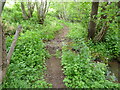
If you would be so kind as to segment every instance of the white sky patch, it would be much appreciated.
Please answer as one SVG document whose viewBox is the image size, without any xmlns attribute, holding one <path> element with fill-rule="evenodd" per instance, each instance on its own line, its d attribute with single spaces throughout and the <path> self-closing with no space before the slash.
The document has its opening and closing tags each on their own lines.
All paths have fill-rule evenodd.
<svg viewBox="0 0 120 90">
<path fill-rule="evenodd" d="M 12 8 L 15 3 L 15 2 L 10 1 L 12 2 L 7 2 L 5 3 L 5 7 L 7 7 Z"/>
<path fill-rule="evenodd" d="M 29 2 L 27 1 L 32 2 L 36 2 L 40 1 L 41 3 L 41 1 L 45 2 L 43 1 L 54 2 L 116 2 L 120 1 L 120 0 L 7 0 L 7 2 Z M 1 0 L 3 1 L 5 0 Z"/>
</svg>

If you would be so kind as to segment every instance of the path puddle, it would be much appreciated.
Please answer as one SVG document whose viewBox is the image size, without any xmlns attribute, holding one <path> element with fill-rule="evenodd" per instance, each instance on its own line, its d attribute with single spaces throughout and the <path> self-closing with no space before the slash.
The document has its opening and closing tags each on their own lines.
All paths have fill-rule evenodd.
<svg viewBox="0 0 120 90">
<path fill-rule="evenodd" d="M 109 67 L 108 76 L 113 75 L 113 77 L 114 81 L 120 83 L 120 62 L 116 61 L 118 60 L 112 60 L 114 61 L 110 61 L 108 64 Z"/>
</svg>

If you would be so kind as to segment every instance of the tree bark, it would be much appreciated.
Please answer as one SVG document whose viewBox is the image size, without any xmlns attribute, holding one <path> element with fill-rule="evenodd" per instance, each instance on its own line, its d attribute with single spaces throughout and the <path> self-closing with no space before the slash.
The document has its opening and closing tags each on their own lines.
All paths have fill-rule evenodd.
<svg viewBox="0 0 120 90">
<path fill-rule="evenodd" d="M 4 43 L 3 48 L 3 55 L 4 53 L 3 58 L 2 72 L 2 80 L 3 82 L 3 78 L 6 76 L 6 72 L 8 67 L 9 66 L 11 57 L 14 51 L 14 49 L 16 45 L 17 40 L 22 28 L 23 27 L 19 25 L 17 30 L 16 31 L 13 42 L 12 43 L 9 51 L 8 54 L 6 53 L 6 49 L 5 40 L 3 38 L 3 45 Z M 5 55 L 7 54 L 7 56 Z M 3 35 L 4 35 L 4 34 L 3 33 Z"/>
<path fill-rule="evenodd" d="M 6 53 L 5 55 L 5 47 L 4 36 L 2 24 L 2 20 L 1 15 L 5 4 L 6 0 L 4 2 L 0 1 L 0 86 L 2 84 L 3 78 L 3 67 Z"/>
<path fill-rule="evenodd" d="M 2 47 L 3 47 L 2 40 L 4 39 L 2 38 L 2 24 L 0 19 L 0 84 L 2 84 L 2 65 L 3 65 L 3 62 L 2 62 L 3 61 L 3 57 L 2 56 L 4 56 L 2 55 L 3 53 L 2 53 Z M 1 18 L 0 18 L 1 19 Z"/>
<path fill-rule="evenodd" d="M 0 1 L 0 16 L 1 16 L 4 6 L 6 2 L 6 0 L 3 1 L 5 2 Z"/>
<path fill-rule="evenodd" d="M 28 17 L 31 18 L 34 10 L 35 5 L 36 4 L 28 1 Z"/>
<path fill-rule="evenodd" d="M 3 45 L 1 46 L 3 46 L 2 48 L 3 52 L 2 50 L 3 55 L 2 53 L 3 60 L 2 71 L 2 78 L 4 78 L 6 69 L 5 69 L 7 66 L 7 62 L 6 55 L 7 57 L 6 46 L 6 42 L 5 38 L 6 38 L 3 30 L 3 36 L 2 34 L 3 39 L 2 43 Z"/>
<path fill-rule="evenodd" d="M 44 19 L 45 21 L 46 14 L 48 11 L 48 7 L 47 0 L 43 1 L 43 0 L 40 1 L 42 2 L 36 2 L 37 12 L 38 20 L 40 24 L 44 24 Z"/>
<path fill-rule="evenodd" d="M 22 27 L 23 26 L 19 25 L 17 30 L 16 31 L 13 42 L 12 43 L 9 51 L 7 55 L 7 65 L 11 64 L 10 63 L 10 59 L 14 50 L 14 49 L 16 45 L 17 40 L 22 29 Z"/>
<path fill-rule="evenodd" d="M 91 39 L 89 38 L 93 39 L 95 35 L 96 29 L 96 20 L 97 20 L 96 16 L 98 12 L 98 10 L 99 2 L 92 2 L 92 8 L 90 20 L 88 28 L 88 38 Z"/>
<path fill-rule="evenodd" d="M 7 68 L 10 62 L 10 59 L 14 50 L 16 43 L 17 40 L 20 32 L 22 28 L 21 26 L 18 26 L 18 30 L 17 28 L 16 33 L 13 41 L 11 45 L 10 51 L 9 52 L 7 56 L 6 48 L 6 44 L 5 41 L 6 43 L 5 39 L 5 35 L 3 29 L 2 21 L 1 14 L 5 4 L 5 2 L 0 2 L 0 86 L 2 84 L 3 80 L 4 76 L 5 78 Z"/>
<path fill-rule="evenodd" d="M 28 19 L 28 16 L 25 9 L 24 2 L 21 2 L 21 4 L 22 14 L 24 19 Z"/>
<path fill-rule="evenodd" d="M 100 32 L 98 32 L 98 34 L 95 36 L 95 38 L 94 38 L 94 42 L 100 42 L 100 41 L 103 41 L 105 35 L 107 31 L 107 30 L 109 27 L 108 23 L 112 23 L 115 17 L 115 16 L 110 17 L 112 18 L 111 20 L 108 21 L 105 21 L 107 19 L 107 15 L 106 14 L 101 15 L 101 22 L 100 23 L 103 25 L 102 29 L 100 30 Z M 113 3 L 110 3 L 108 4 L 108 0 L 106 0 L 107 1 L 107 3 L 105 4 L 105 6 L 102 6 L 102 12 L 105 12 L 106 8 L 107 5 L 109 5 Z M 103 22 L 104 21 L 104 22 Z M 100 26 L 101 26 L 101 25 Z"/>
</svg>

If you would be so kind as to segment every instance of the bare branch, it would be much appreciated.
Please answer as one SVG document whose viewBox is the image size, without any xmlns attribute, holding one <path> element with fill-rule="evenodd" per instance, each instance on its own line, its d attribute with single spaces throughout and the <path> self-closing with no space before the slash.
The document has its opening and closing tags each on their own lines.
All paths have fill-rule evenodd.
<svg viewBox="0 0 120 90">
<path fill-rule="evenodd" d="M 11 57 L 13 53 L 14 49 L 16 45 L 17 40 L 20 32 L 21 32 L 22 28 L 22 27 L 23 26 L 19 25 L 17 30 L 16 31 L 13 42 L 12 43 L 9 51 L 7 55 L 7 65 L 9 65 Z"/>
</svg>

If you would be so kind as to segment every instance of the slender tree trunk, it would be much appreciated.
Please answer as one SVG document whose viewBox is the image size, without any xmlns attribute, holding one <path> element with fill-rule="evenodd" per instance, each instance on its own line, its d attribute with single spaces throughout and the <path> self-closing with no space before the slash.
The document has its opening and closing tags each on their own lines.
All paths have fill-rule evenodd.
<svg viewBox="0 0 120 90">
<path fill-rule="evenodd" d="M 4 34 L 5 35 L 3 31 L 2 20 L 0 20 L 0 85 L 2 83 L 4 75 L 5 69 L 3 68 L 5 68 L 7 64 L 6 55 L 6 49 L 5 38 Z"/>
<path fill-rule="evenodd" d="M 11 64 L 10 63 L 10 61 L 13 51 L 14 53 L 14 49 L 16 45 L 17 40 L 22 29 L 22 27 L 23 26 L 19 25 L 14 36 L 14 38 L 9 51 L 7 55 L 7 65 Z"/>
<path fill-rule="evenodd" d="M 96 20 L 97 20 L 96 16 L 98 12 L 98 10 L 99 2 L 92 2 L 92 8 L 90 20 L 88 28 L 88 38 L 91 39 L 89 38 L 93 39 L 95 37 L 96 27 Z"/>
<path fill-rule="evenodd" d="M 2 72 L 2 78 L 4 78 L 6 72 L 7 62 L 7 57 L 6 59 L 7 55 L 6 49 L 6 45 L 5 41 L 6 43 L 5 37 L 6 39 L 4 32 L 4 30 L 2 35 L 3 39 L 2 43 L 3 45 L 2 44 L 3 48 L 2 46 L 3 53 L 2 51 L 3 55 L 2 53 L 3 59 Z"/>
<path fill-rule="evenodd" d="M 28 17 L 31 18 L 34 10 L 35 5 L 36 4 L 28 1 Z"/>
<path fill-rule="evenodd" d="M 38 20 L 40 24 L 44 24 L 44 19 L 45 21 L 46 14 L 48 11 L 48 7 L 47 0 L 43 1 L 43 0 L 40 1 L 42 2 L 36 2 L 37 12 Z"/>
<path fill-rule="evenodd" d="M 2 47 L 3 47 L 2 40 L 4 39 L 2 38 L 2 24 L 1 24 L 1 20 L 0 20 L 0 84 L 2 84 L 2 64 L 4 63 L 2 62 L 3 61 L 3 55 L 2 54 L 4 54 L 2 53 Z M 1 18 L 0 18 L 1 19 Z"/>
<path fill-rule="evenodd" d="M 28 19 L 28 16 L 25 9 L 24 2 L 21 2 L 21 6 L 23 17 L 24 19 Z"/>
<path fill-rule="evenodd" d="M 5 4 L 5 2 L 3 2 L 1 3 L 0 1 L 0 6 L 1 4 L 0 9 L 0 86 L 2 84 L 3 80 L 4 76 L 5 78 L 7 68 L 10 62 L 10 59 L 14 50 L 18 36 L 22 28 L 20 27 L 22 26 L 19 26 L 17 31 L 16 32 L 15 37 L 12 44 L 11 43 L 11 48 L 7 56 L 6 48 L 6 44 L 5 41 L 6 43 L 5 39 L 5 35 L 3 29 L 2 21 L 1 14 Z"/>
<path fill-rule="evenodd" d="M 4 6 L 6 2 L 6 0 L 3 1 L 5 2 L 0 1 L 0 16 L 1 16 Z"/>
<path fill-rule="evenodd" d="M 106 18 L 107 20 L 107 16 L 108 15 L 104 14 L 102 15 L 101 16 L 101 20 L 104 20 L 99 23 L 102 23 L 103 26 L 101 30 L 99 31 L 101 32 L 97 32 L 99 33 L 95 36 L 94 41 L 94 42 L 98 42 L 103 41 L 105 35 L 109 27 L 109 25 L 108 24 L 113 22 L 113 21 L 115 17 L 115 16 L 110 17 L 113 18 L 108 21 L 105 21 Z M 111 4 L 113 3 L 108 3 L 110 4 L 106 3 L 106 5 L 102 7 L 102 12 L 105 12 L 106 8 L 106 6 Z M 109 0 L 105 0 L 107 1 Z M 103 21 L 104 21 L 104 22 L 103 23 Z"/>
<path fill-rule="evenodd" d="M 3 2 L 0 1 L 0 86 L 2 84 L 3 78 L 3 68 L 6 55 L 5 48 L 5 41 L 4 43 L 5 37 L 4 36 L 2 24 L 2 20 L 1 15 L 5 4 L 6 0 Z"/>
</svg>

